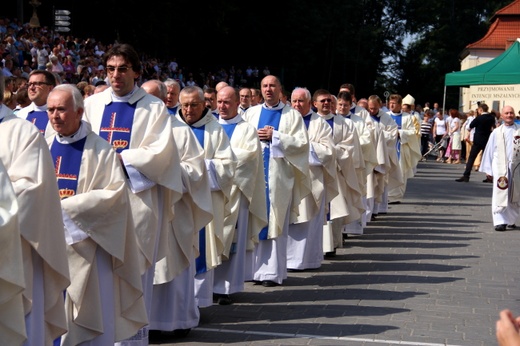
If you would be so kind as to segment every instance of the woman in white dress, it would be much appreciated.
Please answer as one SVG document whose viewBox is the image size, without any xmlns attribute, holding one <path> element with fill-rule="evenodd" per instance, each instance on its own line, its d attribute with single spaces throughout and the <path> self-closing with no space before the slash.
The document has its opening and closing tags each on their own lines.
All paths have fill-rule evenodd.
<svg viewBox="0 0 520 346">
<path fill-rule="evenodd" d="M 452 118 L 449 129 L 450 140 L 450 144 L 451 150 L 448 158 L 447 163 L 460 164 L 460 155 L 462 147 L 461 136 L 461 124 L 460 113 L 455 109 L 450 109 L 449 113 Z"/>
</svg>

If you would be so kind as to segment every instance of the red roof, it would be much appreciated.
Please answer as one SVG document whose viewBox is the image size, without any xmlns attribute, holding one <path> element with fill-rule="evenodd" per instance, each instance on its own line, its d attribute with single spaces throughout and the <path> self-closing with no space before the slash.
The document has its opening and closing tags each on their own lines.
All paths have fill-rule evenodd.
<svg viewBox="0 0 520 346">
<path fill-rule="evenodd" d="M 499 10 L 491 17 L 492 24 L 484 37 L 478 41 L 477 41 L 466 46 L 466 49 L 488 49 L 505 50 L 518 38 L 520 38 L 520 0 L 515 0 L 510 4 Z"/>
<path fill-rule="evenodd" d="M 510 4 L 499 10 L 495 13 L 491 19 L 492 22 L 496 16 L 503 15 L 519 15 L 520 13 L 520 0 L 515 0 Z"/>
</svg>

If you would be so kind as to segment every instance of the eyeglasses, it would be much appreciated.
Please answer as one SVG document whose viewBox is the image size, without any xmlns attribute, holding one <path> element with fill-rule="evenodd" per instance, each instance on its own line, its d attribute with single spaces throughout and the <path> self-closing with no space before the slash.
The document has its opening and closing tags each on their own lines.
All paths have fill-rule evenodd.
<svg viewBox="0 0 520 346">
<path fill-rule="evenodd" d="M 44 85 L 51 85 L 50 83 L 44 82 L 30 82 L 28 83 L 27 84 L 28 88 L 30 88 L 34 86 L 35 87 L 40 87 Z"/>
<path fill-rule="evenodd" d="M 330 98 L 326 98 L 328 99 L 323 99 L 318 101 L 322 103 L 328 102 L 330 102 L 328 103 L 332 102 L 332 99 Z"/>
<path fill-rule="evenodd" d="M 200 102 L 192 102 L 194 103 L 189 103 L 181 104 L 181 106 L 183 109 L 187 109 L 191 107 L 192 108 L 198 107 L 198 106 L 203 103 Z"/>
<path fill-rule="evenodd" d="M 132 66 L 128 66 L 124 65 L 122 66 L 117 66 L 119 67 L 111 66 L 107 66 L 106 69 L 109 73 L 113 73 L 117 70 L 118 73 L 123 73 L 123 74 L 127 72 Z"/>
</svg>

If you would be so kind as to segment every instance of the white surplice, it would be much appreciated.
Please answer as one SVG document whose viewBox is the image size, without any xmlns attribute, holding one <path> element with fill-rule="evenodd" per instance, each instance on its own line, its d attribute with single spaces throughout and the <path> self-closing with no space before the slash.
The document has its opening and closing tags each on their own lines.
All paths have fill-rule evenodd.
<svg viewBox="0 0 520 346">
<path fill-rule="evenodd" d="M 287 248 L 287 268 L 300 270 L 320 268 L 323 257 L 323 228 L 326 221 L 326 214 L 329 210 L 329 202 L 338 195 L 336 151 L 333 141 L 331 126 L 314 111 L 305 116 L 310 117 L 308 129 L 309 144 L 309 176 L 311 180 L 312 193 L 303 198 L 299 204 L 299 214 L 295 223 L 289 224 Z"/>
<path fill-rule="evenodd" d="M 7 171 L 17 198 L 19 209 L 18 213 L 24 268 L 25 289 L 23 294 L 26 326 L 28 338 L 25 345 L 51 344 L 55 338 L 65 333 L 67 326 L 63 301 L 63 292 L 70 283 L 63 224 L 54 167 L 50 153 L 44 138 L 34 125 L 13 115 L 11 111 L 6 111 L 3 105 L 0 112 L 0 148 L 0 158 Z M 45 272 L 45 280 L 42 279 Z"/>
<path fill-rule="evenodd" d="M 61 338 L 61 345 L 109 344 L 133 336 L 137 331 L 148 323 L 148 319 L 143 298 L 141 278 L 139 268 L 137 241 L 133 227 L 128 191 L 123 170 L 115 152 L 110 144 L 92 132 L 89 124 L 83 122 L 77 133 L 70 137 L 53 136 L 46 139 L 51 150 L 55 140 L 59 143 L 66 145 L 85 139 L 75 194 L 61 200 L 67 243 L 68 263 L 71 276 L 71 284 L 67 289 L 65 304 L 69 331 Z"/>
<path fill-rule="evenodd" d="M 206 110 L 201 119 L 190 126 L 197 128 L 204 127 L 204 156 L 210 181 L 212 205 L 213 205 L 213 218 L 204 229 L 205 235 L 205 251 L 206 261 L 205 266 L 206 271 L 195 275 L 195 299 L 199 307 L 206 307 L 213 304 L 213 269 L 221 263 L 221 256 L 224 252 L 224 246 L 231 235 L 225 233 L 224 224 L 224 219 L 230 212 L 228 205 L 236 164 L 236 160 L 230 145 L 228 137 L 214 115 L 210 111 Z M 184 121 L 180 110 L 176 116 L 180 121 Z"/>
<path fill-rule="evenodd" d="M 482 156 L 482 160 L 479 170 L 493 177 L 492 215 L 494 226 L 503 224 L 510 225 L 517 223 L 520 212 L 520 205 L 518 189 L 520 185 L 519 152 L 520 154 L 520 125 L 514 124 L 510 126 L 502 125 L 493 130 L 490 136 Z M 502 184 L 499 190 L 499 178 L 507 177 L 507 187 Z"/>
<path fill-rule="evenodd" d="M 116 96 L 110 88 L 100 93 L 91 96 L 85 100 L 84 120 L 91 124 L 93 132 L 99 135 L 105 107 L 114 102 L 126 102 L 131 105 L 135 105 L 135 111 L 133 119 L 131 137 L 127 148 L 120 153 L 120 157 L 128 174 L 131 191 L 129 195 L 132 208 L 133 221 L 140 251 L 139 259 L 142 276 L 143 290 L 148 316 L 150 316 L 153 287 L 154 268 L 158 253 L 165 253 L 167 244 L 159 242 L 163 233 L 170 232 L 170 223 L 174 216 L 174 204 L 182 197 L 182 176 L 179 157 L 171 131 L 171 120 L 164 102 L 136 86 L 128 95 L 121 97 Z M 119 345 L 148 345 L 148 333 L 145 327 L 133 337 Z"/>
<path fill-rule="evenodd" d="M 309 144 L 307 132 L 300 113 L 289 106 L 280 102 L 274 109 L 282 110 L 278 130 L 273 132 L 273 139 L 268 145 L 271 152 L 269 162 L 269 179 L 266 183 L 269 188 L 269 207 L 267 240 L 261 240 L 255 249 L 254 272 L 254 280 L 262 281 L 267 280 L 280 284 L 287 276 L 286 246 L 288 225 L 296 220 L 299 210 L 298 206 L 301 200 L 311 192 L 311 184 L 309 176 L 309 166 L 308 162 Z M 268 106 L 263 104 L 248 108 L 243 119 L 258 129 L 262 108 Z"/>
<path fill-rule="evenodd" d="M 0 160 L 0 243 L 2 247 L 0 275 L 0 344 L 5 345 L 20 345 L 27 337 L 24 317 L 23 296 L 23 291 L 25 287 L 20 233 L 18 221 L 18 204 L 16 198 L 10 179 L 2 162 Z"/>
<path fill-rule="evenodd" d="M 174 204 L 176 215 L 171 223 L 171 231 L 163 235 L 168 238 L 159 240 L 167 243 L 168 253 L 156 263 L 150 322 L 150 328 L 154 330 L 171 331 L 178 329 L 190 329 L 198 325 L 200 315 L 195 300 L 194 278 L 195 274 L 195 255 L 198 251 L 198 232 L 212 220 L 213 214 L 210 185 L 204 159 L 204 151 L 189 126 L 172 115 L 172 132 L 181 161 L 183 188 L 184 192 L 181 199 Z"/>
<path fill-rule="evenodd" d="M 256 130 L 252 125 L 244 121 L 241 116 L 237 116 L 230 120 L 218 119 L 223 126 L 235 126 L 230 140 L 230 144 L 237 161 L 237 165 L 228 204 L 230 212 L 224 220 L 225 233 L 230 235 L 224 245 L 224 254 L 222 264 L 215 269 L 214 286 L 214 292 L 220 294 L 230 294 L 243 291 L 246 278 L 246 273 L 250 268 L 246 269 L 246 256 L 252 256 L 254 247 L 258 242 L 258 235 L 263 227 L 267 226 L 267 217 L 263 165 L 261 146 Z"/>
<path fill-rule="evenodd" d="M 415 116 L 405 112 L 402 112 L 401 119 L 401 128 L 397 129 L 398 136 L 398 140 L 400 143 L 400 152 L 398 160 L 404 184 L 389 190 L 388 195 L 391 201 L 401 201 L 404 196 L 406 189 L 407 180 L 411 178 L 415 175 L 417 164 L 422 157 L 420 149 L 420 124 Z M 391 118 L 391 111 L 389 114 Z"/>
</svg>

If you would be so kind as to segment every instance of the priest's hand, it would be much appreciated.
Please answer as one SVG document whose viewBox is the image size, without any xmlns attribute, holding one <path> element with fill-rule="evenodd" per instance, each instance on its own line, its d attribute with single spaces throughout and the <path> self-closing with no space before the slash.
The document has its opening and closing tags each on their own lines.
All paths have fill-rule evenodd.
<svg viewBox="0 0 520 346">
<path fill-rule="evenodd" d="M 273 128 L 267 127 L 259 129 L 258 128 L 257 134 L 258 132 L 259 139 L 262 141 L 270 141 L 272 140 L 273 132 Z"/>
</svg>

